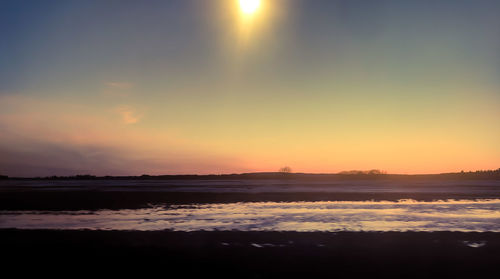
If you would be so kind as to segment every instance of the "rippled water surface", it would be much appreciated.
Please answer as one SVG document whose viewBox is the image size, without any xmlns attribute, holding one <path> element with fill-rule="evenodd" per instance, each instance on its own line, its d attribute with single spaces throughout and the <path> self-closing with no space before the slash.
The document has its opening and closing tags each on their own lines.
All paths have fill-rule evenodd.
<svg viewBox="0 0 500 279">
<path fill-rule="evenodd" d="M 358 202 L 354 201 L 336 202 L 270 202 L 180 205 L 168 207 L 156 207 L 133 210 L 65 211 L 0 211 L 0 228 L 43 229 L 79 229 L 102 230 L 168 230 L 185 231 L 212 230 L 269 231 L 459 231 L 500 232 L 500 199 L 492 200 L 472 200 L 420 202 L 409 200 L 402 200 L 397 202 L 371 201 Z"/>
</svg>

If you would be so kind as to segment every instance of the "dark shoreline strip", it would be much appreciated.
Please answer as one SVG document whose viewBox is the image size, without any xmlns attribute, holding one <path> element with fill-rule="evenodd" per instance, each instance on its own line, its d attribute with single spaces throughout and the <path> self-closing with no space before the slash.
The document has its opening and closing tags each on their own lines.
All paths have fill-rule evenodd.
<svg viewBox="0 0 500 279">
<path fill-rule="evenodd" d="M 210 203 L 257 202 L 267 202 L 328 201 L 364 201 L 368 200 L 381 201 L 396 201 L 402 199 L 412 199 L 420 201 L 426 201 L 456 199 L 465 199 L 469 200 L 480 199 L 494 199 L 500 197 L 496 194 L 452 193 L 331 193 L 316 192 L 256 193 L 226 193 L 180 192 L 139 192 L 130 192 L 72 191 L 30 191 L 26 192 L 0 192 L 0 210 L 76 210 L 121 209 L 135 209 L 149 207 L 153 205 L 167 205 Z"/>
</svg>

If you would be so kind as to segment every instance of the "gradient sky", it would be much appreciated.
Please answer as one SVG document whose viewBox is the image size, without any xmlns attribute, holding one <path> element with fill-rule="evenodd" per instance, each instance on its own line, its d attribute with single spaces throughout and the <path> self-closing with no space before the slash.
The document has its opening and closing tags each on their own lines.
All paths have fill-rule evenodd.
<svg viewBox="0 0 500 279">
<path fill-rule="evenodd" d="M 500 164 L 500 1 L 492 0 L 364 0 L 265 0 L 256 14 L 244 17 L 240 12 L 236 0 L 96 1 L 13 1 L 0 1 L 0 173 L 12 176 L 37 176 L 82 174 L 121 175 L 274 171 L 287 164 L 296 172 L 324 173 L 355 169 L 381 169 L 393 173 L 427 173 L 498 168 Z"/>
</svg>

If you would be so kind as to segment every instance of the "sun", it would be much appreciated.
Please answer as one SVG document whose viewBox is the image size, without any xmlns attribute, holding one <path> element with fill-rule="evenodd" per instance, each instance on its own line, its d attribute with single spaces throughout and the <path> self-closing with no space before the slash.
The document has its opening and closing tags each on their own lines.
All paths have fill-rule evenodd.
<svg viewBox="0 0 500 279">
<path fill-rule="evenodd" d="M 242 13 L 249 15 L 252 14 L 256 13 L 260 6 L 261 2 L 261 0 L 239 0 L 239 5 Z"/>
</svg>

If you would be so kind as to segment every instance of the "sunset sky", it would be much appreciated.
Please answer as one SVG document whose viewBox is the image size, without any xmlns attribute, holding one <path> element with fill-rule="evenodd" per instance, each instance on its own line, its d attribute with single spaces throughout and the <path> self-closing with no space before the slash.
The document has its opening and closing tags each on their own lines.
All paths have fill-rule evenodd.
<svg viewBox="0 0 500 279">
<path fill-rule="evenodd" d="M 251 12 L 244 12 L 238 0 L 94 1 L 35 1 L 14 0 L 0 2 L 0 174 L 12 176 L 38 176 L 83 174 L 108 175 L 233 173 L 276 170 L 287 165 L 297 172 L 329 173 L 355 169 L 381 169 L 391 173 L 434 173 L 465 170 L 500 168 L 500 1 L 494 0 L 342 0 L 263 0 Z"/>
</svg>

